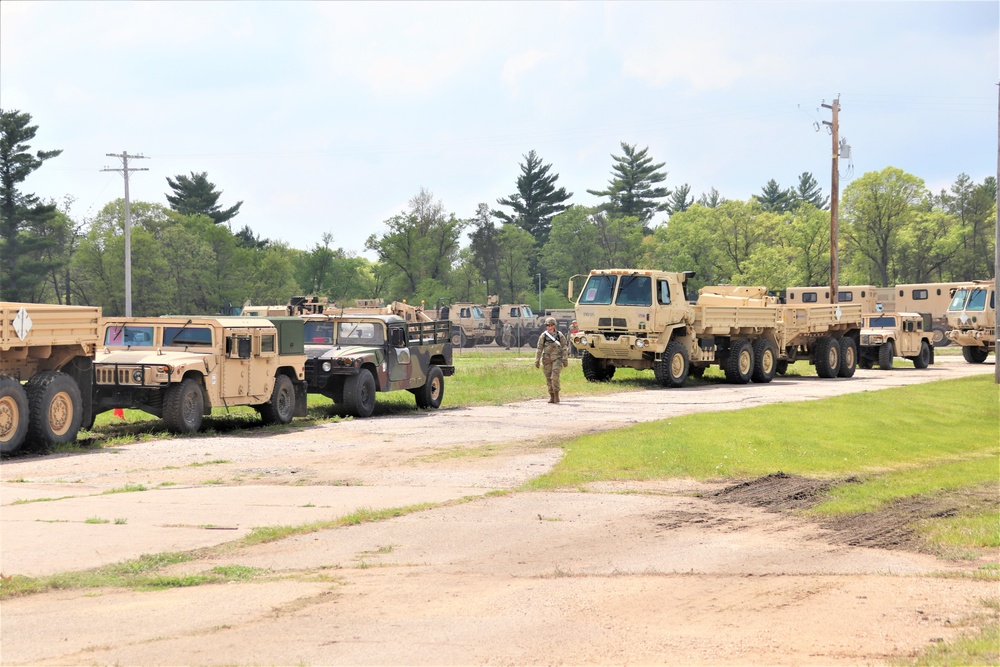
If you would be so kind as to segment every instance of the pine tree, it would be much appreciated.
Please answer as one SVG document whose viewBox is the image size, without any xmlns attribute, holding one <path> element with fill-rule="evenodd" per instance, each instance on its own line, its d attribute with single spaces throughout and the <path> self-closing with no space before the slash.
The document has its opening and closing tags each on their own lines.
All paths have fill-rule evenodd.
<svg viewBox="0 0 1000 667">
<path fill-rule="evenodd" d="M 822 191 L 813 175 L 809 172 L 803 172 L 799 177 L 799 183 L 796 189 L 792 191 L 792 196 L 795 203 L 810 203 L 818 209 L 825 209 L 828 205 L 829 201 L 829 197 L 822 197 Z"/>
<path fill-rule="evenodd" d="M 790 210 L 794 204 L 793 191 L 782 189 L 775 179 L 771 179 L 762 190 L 762 194 L 753 196 L 760 203 L 763 210 L 767 212 L 774 212 L 778 213 Z"/>
<path fill-rule="evenodd" d="M 652 158 L 648 157 L 648 147 L 638 151 L 634 146 L 621 141 L 621 146 L 624 154 L 620 156 L 612 155 L 615 163 L 612 168 L 613 176 L 605 190 L 586 190 L 590 194 L 601 197 L 608 197 L 610 201 L 604 208 L 612 217 L 636 217 L 643 226 L 644 233 L 652 233 L 649 223 L 655 213 L 666 211 L 668 204 L 656 202 L 671 195 L 670 189 L 655 186 L 666 179 L 666 173 L 659 171 L 666 163 L 654 164 Z"/>
<path fill-rule="evenodd" d="M 191 176 L 178 175 L 175 180 L 167 176 L 168 185 L 174 190 L 174 195 L 167 194 L 166 199 L 173 210 L 186 215 L 204 215 L 209 217 L 217 224 L 227 222 L 238 214 L 242 201 L 227 209 L 222 210 L 217 202 L 222 193 L 215 191 L 215 184 L 207 180 L 207 172 L 196 173 L 191 172 Z"/>
<path fill-rule="evenodd" d="M 727 201 L 727 198 L 721 196 L 717 189 L 713 187 L 708 193 L 703 193 L 696 203 L 703 207 L 715 209 L 719 207 L 719 206 Z"/>
<path fill-rule="evenodd" d="M 491 213 L 499 219 L 507 223 L 514 224 L 531 233 L 535 240 L 537 247 L 541 248 L 548 239 L 552 218 L 566 209 L 568 205 L 564 203 L 574 194 L 561 187 L 557 189 L 555 185 L 559 174 L 550 174 L 551 165 L 543 165 L 541 159 L 533 149 L 524 157 L 526 161 L 520 165 L 521 174 L 517 179 L 517 193 L 497 200 L 497 204 L 514 209 L 512 214 L 496 210 Z"/>
<path fill-rule="evenodd" d="M 689 198 L 690 192 L 690 185 L 685 183 L 677 188 L 672 194 L 667 204 L 666 211 L 670 214 L 680 213 L 686 211 L 694 202 L 693 196 Z"/>
</svg>

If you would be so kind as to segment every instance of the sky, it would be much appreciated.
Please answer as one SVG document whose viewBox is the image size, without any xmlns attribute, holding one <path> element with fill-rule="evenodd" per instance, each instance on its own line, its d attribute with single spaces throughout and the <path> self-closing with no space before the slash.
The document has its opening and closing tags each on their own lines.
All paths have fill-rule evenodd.
<svg viewBox="0 0 1000 667">
<path fill-rule="evenodd" d="M 364 246 L 368 236 L 387 232 L 384 221 L 407 210 L 409 201 L 424 189 L 458 218 L 473 218 L 478 205 L 512 195 L 527 152 L 534 150 L 578 205 L 593 206 L 602 201 L 586 191 L 606 188 L 622 142 L 646 149 L 666 174 L 666 188 L 688 184 L 695 199 L 714 188 L 725 198 L 747 200 L 774 178 L 783 188 L 797 185 L 800 173 L 810 172 L 829 196 L 832 164 L 831 111 L 821 106 L 840 98 L 840 135 L 850 147 L 850 158 L 840 157 L 840 191 L 855 178 L 893 166 L 920 177 L 935 194 L 965 173 L 977 182 L 997 173 L 1000 64 L 1000 2 L 402 2 L 88 2 L 3 0 L 0 4 L 0 108 L 29 113 L 38 128 L 31 150 L 63 150 L 21 184 L 21 191 L 59 202 L 72 197 L 71 216 L 83 223 L 125 192 L 120 163 L 112 154 L 142 155 L 129 179 L 130 200 L 166 204 L 167 178 L 207 171 L 224 208 L 244 202 L 232 230 L 248 225 L 258 236 L 309 251 L 330 233 L 333 247 L 374 259 Z"/>
</svg>

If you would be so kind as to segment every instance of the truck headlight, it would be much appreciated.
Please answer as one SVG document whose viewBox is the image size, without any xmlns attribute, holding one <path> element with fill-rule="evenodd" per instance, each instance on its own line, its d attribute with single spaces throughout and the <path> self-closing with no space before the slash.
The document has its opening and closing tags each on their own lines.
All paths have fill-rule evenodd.
<svg viewBox="0 0 1000 667">
<path fill-rule="evenodd" d="M 636 339 L 634 344 L 635 348 L 640 349 L 644 348 L 647 344 L 647 343 L 646 339 Z"/>
<path fill-rule="evenodd" d="M 586 335 L 581 335 L 576 337 L 574 342 L 579 346 L 588 346 L 588 339 Z"/>
<path fill-rule="evenodd" d="M 143 384 L 144 380 L 144 376 L 142 368 L 137 368 L 132 371 L 132 379 L 135 384 Z"/>
<path fill-rule="evenodd" d="M 332 364 L 328 361 L 324 361 L 321 366 L 323 371 L 326 372 L 330 372 L 332 369 Z"/>
</svg>

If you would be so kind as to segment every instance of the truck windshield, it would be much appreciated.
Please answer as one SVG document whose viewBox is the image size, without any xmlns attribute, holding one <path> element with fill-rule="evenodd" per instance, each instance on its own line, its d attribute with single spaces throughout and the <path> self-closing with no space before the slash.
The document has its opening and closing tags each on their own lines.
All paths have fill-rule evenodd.
<svg viewBox="0 0 1000 667">
<path fill-rule="evenodd" d="M 615 301 L 617 305 L 628 306 L 650 306 L 652 302 L 651 279 L 649 276 L 624 276 L 620 279 L 618 294 Z"/>
<path fill-rule="evenodd" d="M 304 340 L 306 344 L 332 344 L 333 340 L 334 328 L 332 323 L 328 322 L 324 322 L 306 321 L 304 325 Z"/>
<path fill-rule="evenodd" d="M 472 306 L 472 315 L 473 319 L 485 319 L 485 316 L 482 310 L 479 306 Z"/>
<path fill-rule="evenodd" d="M 356 345 L 363 344 L 367 345 L 384 343 L 385 339 L 383 328 L 372 322 L 343 322 L 338 325 L 338 342 L 342 345 Z"/>
<path fill-rule="evenodd" d="M 209 328 L 201 328 L 195 327 L 184 326 L 180 327 L 164 327 L 163 334 L 163 342 L 164 346 L 212 346 L 212 330 Z"/>
<path fill-rule="evenodd" d="M 981 311 L 985 310 L 986 302 L 986 289 L 972 289 L 970 292 L 966 308 L 966 310 L 977 311 Z"/>
<path fill-rule="evenodd" d="M 584 287 L 579 299 L 578 304 L 610 305 L 611 303 L 616 277 L 609 275 L 591 275 Z"/>
<path fill-rule="evenodd" d="M 950 311 L 960 311 L 964 309 L 965 303 L 968 296 L 968 289 L 957 289 L 954 294 L 948 309 Z"/>
</svg>

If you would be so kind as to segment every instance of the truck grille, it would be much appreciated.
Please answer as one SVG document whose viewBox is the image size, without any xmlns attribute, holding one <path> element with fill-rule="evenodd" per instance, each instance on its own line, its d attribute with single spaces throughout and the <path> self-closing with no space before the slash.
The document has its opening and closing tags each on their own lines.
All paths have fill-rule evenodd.
<svg viewBox="0 0 1000 667">
<path fill-rule="evenodd" d="M 120 366 L 116 365 L 114 366 L 95 366 L 95 379 L 97 384 L 106 385 L 127 385 L 140 386 L 144 384 L 143 377 L 144 376 L 142 366 L 134 365 Z"/>
<path fill-rule="evenodd" d="M 598 326 L 599 330 L 627 330 L 627 322 L 625 318 L 614 318 L 604 317 L 598 319 Z"/>
</svg>

